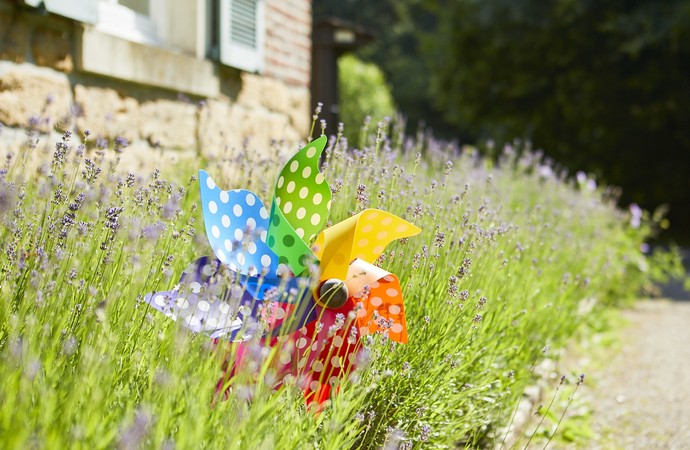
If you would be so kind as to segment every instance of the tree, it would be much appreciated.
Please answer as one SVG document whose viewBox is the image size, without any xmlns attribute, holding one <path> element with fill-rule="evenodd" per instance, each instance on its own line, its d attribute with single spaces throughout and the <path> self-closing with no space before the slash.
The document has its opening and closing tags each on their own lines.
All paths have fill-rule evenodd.
<svg viewBox="0 0 690 450">
<path fill-rule="evenodd" d="M 315 0 L 313 7 L 315 20 L 331 17 L 338 17 L 355 23 L 366 28 L 375 34 L 374 42 L 356 52 L 357 56 L 366 61 L 373 62 L 381 68 L 392 90 L 395 103 L 408 119 L 408 131 L 413 132 L 419 124 L 432 125 L 435 132 L 454 137 L 462 133 L 456 124 L 450 125 L 445 121 L 443 114 L 434 107 L 430 89 L 430 72 L 420 46 L 420 33 L 430 31 L 436 26 L 437 16 L 425 4 L 425 0 Z"/>
<path fill-rule="evenodd" d="M 677 230 L 690 229 L 690 120 L 690 0 L 595 1 L 557 0 L 545 2 L 538 0 L 459 0 L 442 2 L 433 9 L 439 20 L 439 28 L 423 37 L 432 75 L 432 95 L 449 122 L 473 130 L 476 136 L 506 141 L 518 136 L 526 137 L 557 160 L 573 168 L 594 171 L 607 182 L 623 187 L 623 202 L 635 201 L 650 209 L 665 201 L 671 205 L 671 220 Z"/>
<path fill-rule="evenodd" d="M 345 133 L 353 146 L 360 146 L 361 139 L 365 137 L 360 135 L 360 130 L 367 115 L 373 120 L 374 125 L 385 118 L 393 118 L 396 110 L 389 87 L 380 68 L 373 63 L 367 63 L 363 62 L 353 55 L 348 54 L 341 57 L 338 62 L 340 106 L 340 119 L 345 125 Z"/>
<path fill-rule="evenodd" d="M 378 63 L 392 87 L 394 100 L 413 127 L 423 121 L 442 137 L 458 137 L 469 143 L 490 139 L 501 143 L 521 136 L 573 171 L 583 170 L 597 174 L 604 182 L 623 187 L 622 203 L 636 202 L 649 209 L 668 202 L 672 227 L 690 242 L 690 85 L 690 0 L 433 0 L 315 0 L 315 15 L 337 15 L 377 31 L 375 42 L 358 53 L 364 59 Z"/>
</svg>

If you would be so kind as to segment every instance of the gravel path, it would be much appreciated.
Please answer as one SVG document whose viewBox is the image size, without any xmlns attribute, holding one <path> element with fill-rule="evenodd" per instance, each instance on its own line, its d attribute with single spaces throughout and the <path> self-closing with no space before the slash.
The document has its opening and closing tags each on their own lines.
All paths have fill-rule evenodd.
<svg viewBox="0 0 690 450">
<path fill-rule="evenodd" d="M 690 302 L 643 301 L 623 314 L 630 323 L 621 332 L 621 346 L 602 367 L 589 373 L 582 393 L 590 404 L 595 438 L 582 449 L 690 449 Z M 549 448 L 559 448 L 557 442 Z"/>
</svg>

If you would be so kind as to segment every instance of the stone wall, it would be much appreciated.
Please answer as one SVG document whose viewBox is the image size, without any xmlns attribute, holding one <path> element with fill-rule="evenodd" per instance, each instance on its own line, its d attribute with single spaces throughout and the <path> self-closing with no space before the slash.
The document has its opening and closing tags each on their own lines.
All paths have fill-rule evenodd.
<svg viewBox="0 0 690 450">
<path fill-rule="evenodd" d="M 29 123 L 45 134 L 72 130 L 75 137 L 83 136 L 87 129 L 91 134 L 91 140 L 104 139 L 111 143 L 118 137 L 125 138 L 130 144 L 122 156 L 123 168 L 145 170 L 165 164 L 203 158 L 232 158 L 240 147 L 248 146 L 258 158 L 273 154 L 274 140 L 282 142 L 285 149 L 292 149 L 307 136 L 311 119 L 309 90 L 310 64 L 311 0 L 266 0 L 266 25 L 265 73 L 261 75 L 248 73 L 182 53 L 134 43 L 101 33 L 89 26 L 54 15 L 42 15 L 28 8 L 20 8 L 9 2 L 0 0 L 0 122 L 4 129 L 0 134 L 1 151 L 12 139 L 12 146 Z M 118 59 L 115 55 L 127 55 Z"/>
</svg>

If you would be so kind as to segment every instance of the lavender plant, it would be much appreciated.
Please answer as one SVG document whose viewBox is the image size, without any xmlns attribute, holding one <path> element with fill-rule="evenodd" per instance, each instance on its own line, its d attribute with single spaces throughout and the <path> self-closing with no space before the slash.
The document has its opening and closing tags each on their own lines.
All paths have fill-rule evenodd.
<svg viewBox="0 0 690 450">
<path fill-rule="evenodd" d="M 36 133 L 30 134 L 18 159 L 7 153 L 0 177 L 0 400 L 0 442 L 4 448 L 85 446 L 91 448 L 348 448 L 477 447 L 511 420 L 511 413 L 545 345 L 559 347 L 603 308 L 614 306 L 649 282 L 649 263 L 640 248 L 650 228 L 629 226 L 629 215 L 615 208 L 612 197 L 590 179 L 572 181 L 530 148 L 506 147 L 496 163 L 481 157 L 475 149 L 439 142 L 424 134 L 405 139 L 392 123 L 381 123 L 363 148 L 351 149 L 339 133 L 329 144 L 323 169 L 334 193 L 333 223 L 371 206 L 387 210 L 422 227 L 424 234 L 395 243 L 380 259 L 403 282 L 411 343 L 402 347 L 376 336 L 365 347 L 367 364 L 342 383 L 340 391 L 322 411 L 307 410 L 298 388 L 289 384 L 274 392 L 275 375 L 267 364 L 270 350 L 258 347 L 252 354 L 260 374 L 239 372 L 221 390 L 217 385 L 233 355 L 231 346 L 189 333 L 142 303 L 142 293 L 171 288 L 189 260 L 211 252 L 202 234 L 194 167 L 184 175 L 166 173 L 165 166 L 145 176 L 118 172 L 117 161 L 127 142 L 91 144 L 88 134 L 77 140 L 67 132 L 54 146 L 52 156 L 34 170 L 26 160 L 46 152 Z M 224 185 L 250 188 L 263 195 L 271 188 L 256 173 L 274 172 L 282 165 L 277 152 L 262 162 L 238 156 L 232 162 L 242 176 L 222 181 Z"/>
</svg>

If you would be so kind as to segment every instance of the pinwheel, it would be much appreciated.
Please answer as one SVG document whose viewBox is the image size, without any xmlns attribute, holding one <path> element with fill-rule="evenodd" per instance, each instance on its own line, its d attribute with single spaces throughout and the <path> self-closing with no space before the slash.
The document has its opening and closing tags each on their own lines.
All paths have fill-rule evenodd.
<svg viewBox="0 0 690 450">
<path fill-rule="evenodd" d="M 281 379 L 292 376 L 305 392 L 306 400 L 321 402 L 329 398 L 332 387 L 357 364 L 363 336 L 376 333 L 401 343 L 407 343 L 407 331 L 401 287 L 397 277 L 374 264 L 390 242 L 420 233 L 420 229 L 395 215 L 377 209 L 368 209 L 325 229 L 331 207 L 331 189 L 317 166 L 327 140 L 323 135 L 298 151 L 283 168 L 276 183 L 270 214 L 256 194 L 246 190 L 238 189 L 227 191 L 220 189 L 206 172 L 201 170 L 199 176 L 204 224 L 215 257 L 203 257 L 190 264 L 172 291 L 149 294 L 145 300 L 152 306 L 196 332 L 206 332 L 213 338 L 241 341 L 260 336 L 262 344 L 278 348 L 275 364 Z M 240 365 L 246 350 L 245 344 L 239 343 L 236 365 Z"/>
</svg>

